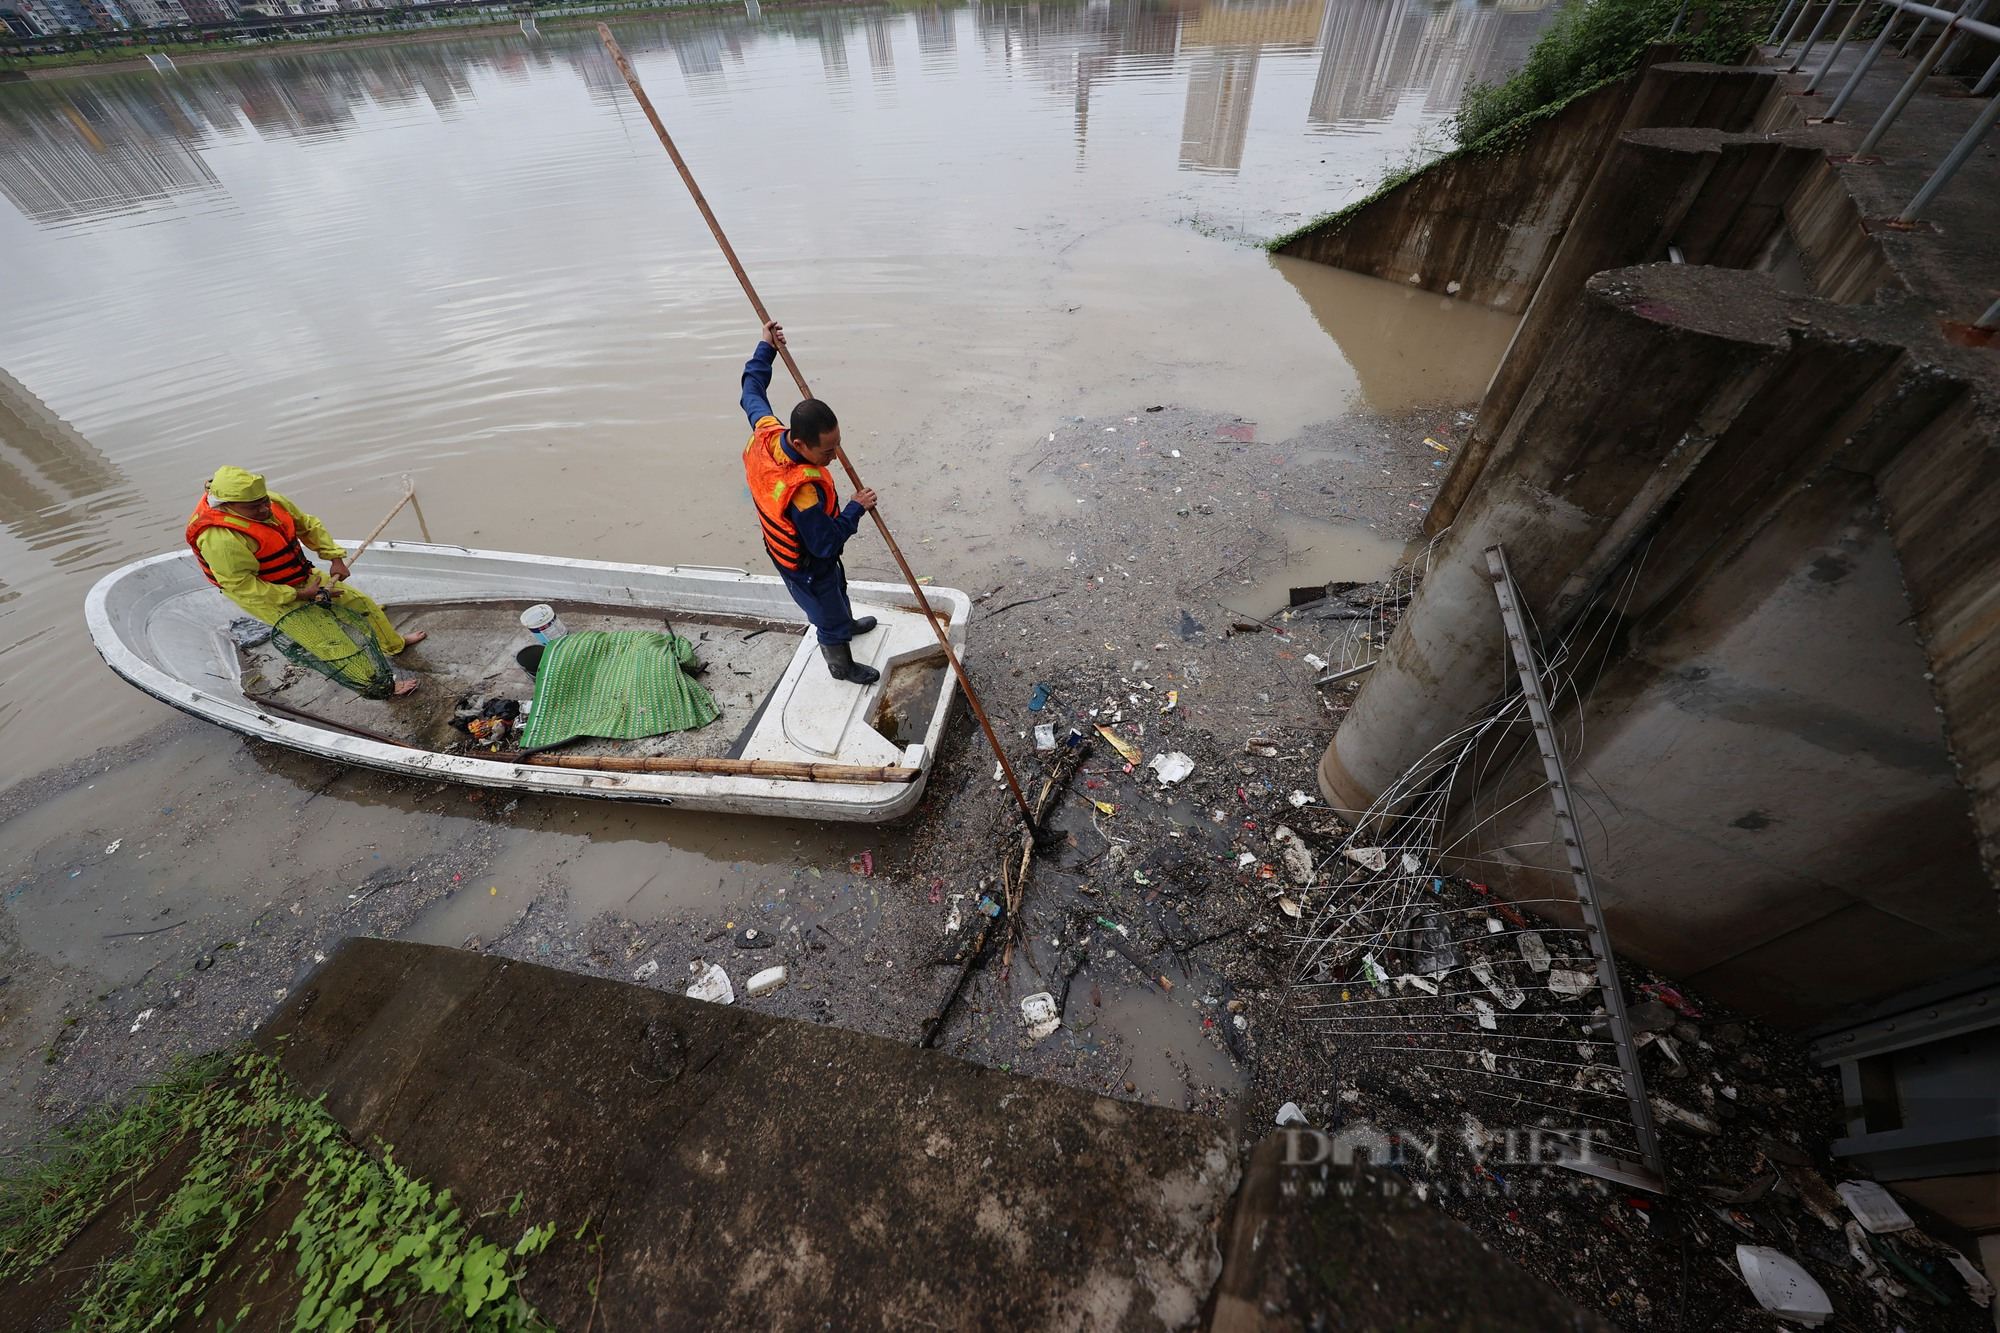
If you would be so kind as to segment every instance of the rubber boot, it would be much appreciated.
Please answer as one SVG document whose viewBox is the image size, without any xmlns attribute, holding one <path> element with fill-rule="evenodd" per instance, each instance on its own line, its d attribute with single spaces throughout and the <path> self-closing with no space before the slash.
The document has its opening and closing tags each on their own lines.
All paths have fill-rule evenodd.
<svg viewBox="0 0 2000 1333">
<path fill-rule="evenodd" d="M 851 623 L 851 634 L 856 637 L 863 635 L 877 628 L 878 620 L 874 615 L 855 618 Z"/>
<path fill-rule="evenodd" d="M 834 679 L 866 686 L 879 680 L 879 672 L 870 666 L 853 661 L 849 643 L 821 644 L 823 654 L 830 672 Z"/>
</svg>

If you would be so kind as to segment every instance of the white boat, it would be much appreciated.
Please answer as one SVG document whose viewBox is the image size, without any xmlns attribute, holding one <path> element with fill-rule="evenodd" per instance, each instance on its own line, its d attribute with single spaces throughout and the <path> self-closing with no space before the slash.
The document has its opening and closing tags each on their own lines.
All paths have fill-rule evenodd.
<svg viewBox="0 0 2000 1333">
<path fill-rule="evenodd" d="M 831 679 L 809 628 L 777 577 L 712 566 L 655 567 L 384 540 L 368 548 L 351 581 L 385 606 L 400 631 L 425 629 L 430 637 L 394 660 L 421 681 L 409 697 L 372 702 L 286 662 L 270 645 L 241 647 L 229 628 L 243 615 L 205 580 L 189 550 L 142 559 L 109 573 L 91 590 L 85 608 L 94 645 L 113 672 L 173 707 L 239 733 L 333 760 L 421 779 L 530 793 L 655 803 L 720 812 L 870 822 L 901 817 L 919 802 L 946 724 L 954 683 L 933 631 L 905 585 L 854 581 L 849 590 L 857 615 L 874 614 L 879 626 L 853 643 L 854 659 L 876 667 L 882 679 L 866 688 Z M 695 644 L 721 717 L 705 727 L 637 741 L 581 741 L 553 754 L 483 753 L 448 723 L 456 703 L 470 696 L 532 698 L 533 680 L 514 655 L 535 640 L 521 626 L 520 612 L 538 602 L 554 606 L 569 630 L 671 628 Z M 926 597 L 959 655 L 972 602 L 962 591 L 926 587 Z"/>
</svg>

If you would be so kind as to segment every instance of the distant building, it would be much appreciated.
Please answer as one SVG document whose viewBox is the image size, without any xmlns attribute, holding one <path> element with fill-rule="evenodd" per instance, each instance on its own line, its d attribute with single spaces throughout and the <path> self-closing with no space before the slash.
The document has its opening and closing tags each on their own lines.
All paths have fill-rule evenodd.
<svg viewBox="0 0 2000 1333">
<path fill-rule="evenodd" d="M 150 26 L 138 15 L 134 13 L 131 0 L 76 0 L 77 4 L 88 13 L 95 27 L 101 30 L 109 31 Z"/>
<path fill-rule="evenodd" d="M 77 32 L 92 31 L 104 26 L 97 21 L 79 0 L 21 0 L 24 9 L 30 2 L 49 17 L 50 22 L 47 30 L 51 32 Z"/>
<path fill-rule="evenodd" d="M 15 38 L 28 38 L 58 33 L 64 30 L 61 22 L 37 0 L 0 0 L 0 28 Z"/>
<path fill-rule="evenodd" d="M 235 0 L 181 0 L 181 5 L 190 21 L 199 24 L 208 24 L 234 21 L 241 16 L 242 8 Z"/>
</svg>

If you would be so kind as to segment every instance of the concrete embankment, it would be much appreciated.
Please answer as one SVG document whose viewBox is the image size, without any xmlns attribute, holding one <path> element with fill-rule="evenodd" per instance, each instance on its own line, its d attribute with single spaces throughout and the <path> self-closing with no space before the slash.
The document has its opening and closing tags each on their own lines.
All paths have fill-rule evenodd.
<svg viewBox="0 0 2000 1333">
<path fill-rule="evenodd" d="M 1483 552 L 1502 544 L 1548 653 L 1568 645 L 1568 711 L 1557 718 L 1590 816 L 1585 835 L 1619 949 L 1716 997 L 1794 1030 L 1835 1023 L 1919 986 L 1934 998 L 1975 986 L 2000 953 L 1993 883 L 2000 875 L 1999 528 L 2000 359 L 1975 321 L 2000 290 L 1993 235 L 2000 163 L 1977 152 L 1912 222 L 1897 220 L 1984 105 L 1964 94 L 1995 53 L 1971 41 L 1957 63 L 1972 75 L 1925 80 L 1872 159 L 1850 155 L 1909 75 L 1902 61 L 1867 70 L 1839 122 L 1813 118 L 1827 98 L 1781 70 L 1656 63 L 1624 85 L 1582 98 L 1494 158 L 1459 157 L 1287 250 L 1526 310 L 1426 522 L 1440 540 L 1432 572 L 1321 762 L 1322 789 L 1336 806 L 1363 810 L 1430 747 L 1486 708 L 1503 673 L 1505 643 Z M 1516 764 L 1524 734 L 1484 758 L 1461 803 L 1472 872 L 1517 900 L 1563 900 L 1571 890 L 1536 763 Z M 1918 1096 L 1896 1117 L 1868 1113 L 1850 1088 L 1856 1135 L 1954 1134 Z M 1551 172 L 1548 198 L 1519 187 L 1535 171 Z M 1855 61 L 1850 49 L 1825 86 L 1837 90 Z"/>
<path fill-rule="evenodd" d="M 1254 1151 L 1243 1197 L 1236 1127 L 1220 1119 L 1099 1096 L 867 1035 L 467 951 L 354 938 L 302 984 L 256 1038 L 307 1098 L 317 1098 L 354 1143 L 391 1143 L 398 1166 L 443 1189 L 468 1218 L 555 1222 L 555 1243 L 531 1263 L 522 1291 L 553 1327 L 681 1329 L 1060 1329 L 1306 1328 L 1336 1313 L 1405 1327 L 1604 1328 L 1520 1269 L 1348 1145 L 1308 1131 L 1271 1136 Z M 56 1327 L 101 1260 L 133 1242 L 122 1197 L 87 1224 L 33 1280 L 0 1288 L 9 1327 Z M 185 1288 L 247 1329 L 289 1327 L 294 1284 L 267 1280 L 247 1243 Z M 284 1190 L 248 1234 L 279 1234 L 298 1198 Z M 133 1194 L 154 1199 L 186 1166 L 172 1152 Z"/>
</svg>

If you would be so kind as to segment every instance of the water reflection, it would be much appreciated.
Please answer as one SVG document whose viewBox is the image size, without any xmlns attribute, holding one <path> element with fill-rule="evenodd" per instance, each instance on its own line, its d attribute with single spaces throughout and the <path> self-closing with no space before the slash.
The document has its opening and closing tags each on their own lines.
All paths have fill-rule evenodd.
<svg viewBox="0 0 2000 1333">
<path fill-rule="evenodd" d="M 1191 169 L 1235 172 L 1240 168 L 1247 135 L 1259 56 L 1257 48 L 1208 50 L 1199 55 L 1190 74 L 1180 156 L 1182 165 Z"/>
<path fill-rule="evenodd" d="M 728 69 L 743 67 L 749 47 L 780 39 L 816 44 L 827 82 L 845 84 L 850 39 L 860 36 L 873 80 L 888 86 L 901 80 L 894 49 L 907 33 L 927 74 L 950 68 L 959 56 L 959 25 L 968 25 L 986 59 L 1025 73 L 1072 102 L 1078 151 L 1087 145 L 1093 91 L 1109 83 L 1175 76 L 1186 79 L 1179 166 L 1202 173 L 1240 171 L 1262 62 L 1268 52 L 1319 59 L 1306 122 L 1314 129 L 1335 130 L 1391 118 L 1414 92 L 1432 116 L 1449 112 L 1470 79 L 1496 79 L 1518 64 L 1545 20 L 1548 0 L 1307 0 L 1303 3 L 1100 3 L 895 10 L 861 8 L 739 17 L 708 14 L 634 25 L 621 38 L 635 55 L 670 49 L 692 94 L 721 96 Z M 267 139 L 351 134 L 364 110 L 427 105 L 448 119 L 475 97 L 475 74 L 521 80 L 537 69 L 568 69 L 602 101 L 623 99 L 623 82 L 588 30 L 566 29 L 532 36 L 313 52 L 183 69 L 172 76 L 130 75 L 12 87 L 0 101 L 0 190 L 23 215 L 44 226 L 217 199 L 226 191 L 204 158 L 205 149 L 250 132 Z"/>
<path fill-rule="evenodd" d="M 1434 5 L 1421 0 L 1337 0 L 1327 6 L 1318 40 L 1320 62 L 1308 116 L 1313 126 L 1332 130 L 1393 117 L 1411 89 L 1423 88 L 1423 110 L 1442 114 L 1454 110 L 1465 88 L 1474 81 L 1497 82 L 1521 64 L 1547 18 L 1542 0 L 1508 0 L 1492 5 Z"/>
<path fill-rule="evenodd" d="M 83 518 L 71 506 L 77 502 L 101 497 L 123 485 L 124 478 L 116 467 L 69 423 L 57 415 L 12 375 L 0 368 L 0 527 L 38 549 L 60 540 Z"/>
</svg>

